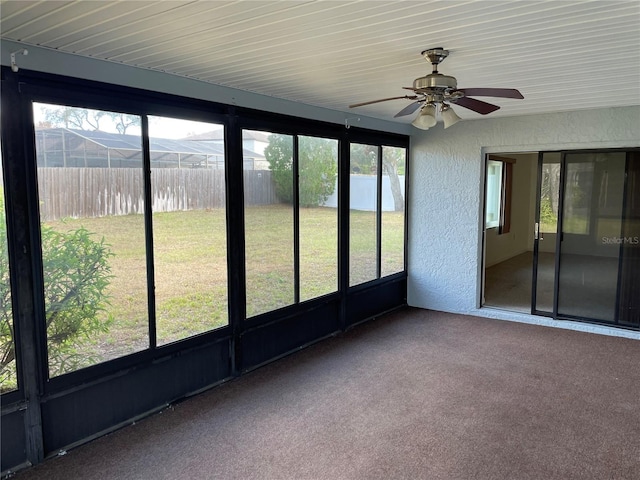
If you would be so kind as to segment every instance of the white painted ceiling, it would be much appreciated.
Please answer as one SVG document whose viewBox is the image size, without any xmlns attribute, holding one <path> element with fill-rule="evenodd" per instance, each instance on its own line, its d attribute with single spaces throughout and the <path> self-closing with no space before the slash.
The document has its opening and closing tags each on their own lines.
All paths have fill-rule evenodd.
<svg viewBox="0 0 640 480">
<path fill-rule="evenodd" d="M 432 70 L 420 54 L 426 48 L 445 47 L 451 54 L 440 67 L 440 72 L 457 77 L 459 88 L 476 87 L 518 88 L 525 100 L 482 98 L 503 107 L 490 116 L 509 116 L 612 106 L 640 105 L 640 1 L 562 1 L 210 1 L 31 1 L 1 0 L 0 5 L 0 36 L 4 38 L 60 51 L 150 69 L 312 105 L 348 112 L 348 104 L 411 93 L 401 89 Z M 397 100 L 354 109 L 353 113 L 391 120 L 410 101 Z M 477 118 L 481 116 L 459 106 L 454 108 L 462 118 Z M 411 122 L 413 115 L 395 121 Z"/>
</svg>

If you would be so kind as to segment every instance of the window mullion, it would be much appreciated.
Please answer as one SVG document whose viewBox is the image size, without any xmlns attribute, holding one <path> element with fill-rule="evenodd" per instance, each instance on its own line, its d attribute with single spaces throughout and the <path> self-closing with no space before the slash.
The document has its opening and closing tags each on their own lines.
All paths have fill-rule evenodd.
<svg viewBox="0 0 640 480">
<path fill-rule="evenodd" d="M 293 202 L 293 217 L 294 227 L 293 231 L 294 239 L 293 245 L 294 249 L 294 303 L 300 303 L 300 235 L 299 212 L 299 139 L 299 135 L 293 136 L 292 160 Z"/>
<path fill-rule="evenodd" d="M 151 174 L 151 163 L 149 139 L 149 124 L 147 115 L 142 115 L 141 120 L 143 160 L 144 205 L 146 252 L 147 286 L 148 312 L 149 322 L 149 345 L 151 349 L 156 348 L 157 344 L 156 323 L 155 282 L 153 251 L 153 232 L 152 209 Z"/>
<path fill-rule="evenodd" d="M 381 278 L 382 264 L 382 260 L 381 256 L 382 252 L 382 175 L 383 170 L 382 151 L 382 147 L 380 144 L 377 149 L 377 176 L 376 180 L 377 182 L 376 213 L 376 278 Z"/>
</svg>

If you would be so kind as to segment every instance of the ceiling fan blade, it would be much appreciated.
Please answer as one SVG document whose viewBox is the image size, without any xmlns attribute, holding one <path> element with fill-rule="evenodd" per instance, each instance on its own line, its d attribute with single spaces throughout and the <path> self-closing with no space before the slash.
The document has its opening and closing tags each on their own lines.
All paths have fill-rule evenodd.
<svg viewBox="0 0 640 480">
<path fill-rule="evenodd" d="M 497 110 L 501 107 L 489 103 L 468 97 L 462 97 L 451 102 L 481 114 L 485 115 Z"/>
<path fill-rule="evenodd" d="M 405 95 L 406 96 L 402 96 L 392 97 L 364 102 L 349 105 L 349 108 L 353 108 L 367 105 L 382 102 L 399 99 L 407 99 L 414 100 L 418 98 L 417 96 L 413 96 Z"/>
<path fill-rule="evenodd" d="M 421 105 L 422 101 L 417 101 L 415 102 L 410 104 L 404 108 L 394 116 L 395 118 L 411 114 L 415 112 L 419 107 Z"/>
<path fill-rule="evenodd" d="M 465 96 L 484 96 L 505 98 L 509 98 L 524 99 L 523 95 L 516 89 L 490 88 L 469 88 L 465 89 L 458 89 L 457 91 L 463 92 Z"/>
</svg>

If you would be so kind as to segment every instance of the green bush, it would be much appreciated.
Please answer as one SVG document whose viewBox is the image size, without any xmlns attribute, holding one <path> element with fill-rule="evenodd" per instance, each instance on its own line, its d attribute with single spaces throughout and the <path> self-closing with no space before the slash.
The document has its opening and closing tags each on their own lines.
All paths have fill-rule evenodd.
<svg viewBox="0 0 640 480">
<path fill-rule="evenodd" d="M 334 191 L 337 177 L 337 141 L 314 137 L 300 136 L 299 141 L 299 151 L 298 155 L 299 163 L 299 204 L 303 207 L 312 207 L 322 205 Z M 293 203 L 293 141 L 292 136 L 272 134 L 269 138 L 269 144 L 265 149 L 264 154 L 270 166 L 278 198 L 285 203 Z"/>
<path fill-rule="evenodd" d="M 13 338 L 13 321 L 12 316 L 11 293 L 9 278 L 8 251 L 4 202 L 4 193 L 0 187 L 0 392 L 6 391 L 15 388 L 16 384 L 15 371 L 15 352 Z"/>
<path fill-rule="evenodd" d="M 49 355 L 49 371 L 53 374 L 60 374 L 97 362 L 93 359 L 77 353 L 76 344 L 80 338 L 90 339 L 92 334 L 107 331 L 112 320 L 104 308 L 109 305 L 109 298 L 106 292 L 111 278 L 111 271 L 108 259 L 113 255 L 103 238 L 97 241 L 92 238 L 92 233 L 82 227 L 66 232 L 59 232 L 43 224 L 42 229 L 42 243 L 46 321 Z"/>
<path fill-rule="evenodd" d="M 107 331 L 111 321 L 105 310 L 108 303 L 107 289 L 111 277 L 108 259 L 113 255 L 104 240 L 94 240 L 91 233 L 83 227 L 62 233 L 43 224 L 41 228 L 42 234 L 42 252 L 44 283 L 44 301 L 46 321 L 49 370 L 51 374 L 64 373 L 94 362 L 91 358 L 77 353 L 77 346 L 80 338 L 90 338 L 92 334 Z M 12 305 L 10 294 L 6 226 L 3 196 L 0 197 L 0 391 L 9 390 L 16 387 L 15 352 Z"/>
</svg>

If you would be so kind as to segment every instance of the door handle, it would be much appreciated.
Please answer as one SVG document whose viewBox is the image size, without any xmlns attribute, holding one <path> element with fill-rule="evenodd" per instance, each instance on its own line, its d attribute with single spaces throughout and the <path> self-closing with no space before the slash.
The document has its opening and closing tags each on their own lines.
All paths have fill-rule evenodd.
<svg viewBox="0 0 640 480">
<path fill-rule="evenodd" d="M 539 224 L 537 221 L 534 225 L 534 240 L 538 240 L 539 238 Z"/>
</svg>

